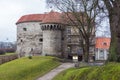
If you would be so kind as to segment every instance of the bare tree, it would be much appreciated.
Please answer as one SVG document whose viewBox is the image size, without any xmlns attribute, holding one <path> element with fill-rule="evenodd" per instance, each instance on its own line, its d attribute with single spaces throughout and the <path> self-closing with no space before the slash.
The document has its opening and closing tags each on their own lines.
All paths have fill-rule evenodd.
<svg viewBox="0 0 120 80">
<path fill-rule="evenodd" d="M 46 2 L 50 7 L 52 6 L 57 9 L 64 13 L 66 15 L 65 19 L 66 17 L 68 21 L 68 24 L 71 24 L 79 30 L 80 37 L 82 40 L 81 47 L 82 45 L 83 51 L 83 58 L 85 62 L 88 62 L 89 60 L 89 52 L 90 44 L 94 37 L 92 36 L 95 35 L 95 20 L 97 16 L 98 16 L 101 11 L 99 8 L 99 1 L 97 0 L 46 0 Z"/>
</svg>

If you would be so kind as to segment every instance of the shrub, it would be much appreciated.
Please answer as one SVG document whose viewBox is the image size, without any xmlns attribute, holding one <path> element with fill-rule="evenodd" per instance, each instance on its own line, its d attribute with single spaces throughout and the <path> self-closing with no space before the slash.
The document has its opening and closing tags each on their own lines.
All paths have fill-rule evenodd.
<svg viewBox="0 0 120 80">
<path fill-rule="evenodd" d="M 28 56 L 29 59 L 32 59 L 32 56 Z"/>
</svg>

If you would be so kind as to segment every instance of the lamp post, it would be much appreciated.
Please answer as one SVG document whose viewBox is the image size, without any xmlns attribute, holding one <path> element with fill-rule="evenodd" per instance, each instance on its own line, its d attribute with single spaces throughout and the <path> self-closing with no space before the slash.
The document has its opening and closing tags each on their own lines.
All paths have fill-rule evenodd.
<svg viewBox="0 0 120 80">
<path fill-rule="evenodd" d="M 76 69 L 78 67 L 79 67 L 78 59 L 78 55 L 73 55 L 73 61 L 75 64 Z"/>
</svg>

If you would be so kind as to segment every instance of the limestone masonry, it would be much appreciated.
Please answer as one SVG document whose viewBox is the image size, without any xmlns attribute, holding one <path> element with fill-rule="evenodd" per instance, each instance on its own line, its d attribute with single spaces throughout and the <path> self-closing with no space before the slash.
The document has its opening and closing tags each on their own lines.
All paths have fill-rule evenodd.
<svg viewBox="0 0 120 80">
<path fill-rule="evenodd" d="M 71 58 L 72 56 L 77 54 L 79 57 L 80 60 L 82 57 L 83 52 L 82 49 L 79 44 L 80 42 L 79 34 L 77 33 L 78 31 L 73 25 L 67 24 L 67 20 L 68 19 L 64 20 L 62 18 L 63 13 L 62 13 L 51 11 L 51 12 L 43 14 L 32 14 L 23 16 L 18 20 L 16 24 L 17 26 L 17 53 L 21 56 L 38 55 L 53 55 L 58 56 L 67 57 Z M 94 50 L 95 43 L 94 38 L 92 42 L 91 40 L 90 52 L 91 56 L 95 56 L 94 55 L 95 48 Z M 95 35 L 93 31 L 93 35 L 95 38 Z"/>
</svg>

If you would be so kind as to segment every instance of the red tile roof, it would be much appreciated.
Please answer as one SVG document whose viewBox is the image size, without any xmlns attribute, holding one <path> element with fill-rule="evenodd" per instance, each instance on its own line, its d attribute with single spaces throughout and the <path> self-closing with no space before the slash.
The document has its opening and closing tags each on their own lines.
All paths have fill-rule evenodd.
<svg viewBox="0 0 120 80">
<path fill-rule="evenodd" d="M 104 38 L 100 37 L 102 38 L 96 38 L 96 42 L 95 47 L 99 49 L 109 49 L 110 45 L 110 38 Z"/>
<path fill-rule="evenodd" d="M 28 15 L 25 15 L 20 18 L 17 22 L 16 24 L 20 23 L 27 22 L 40 21 L 40 22 L 44 19 L 45 15 L 46 14 L 32 14 Z"/>
<path fill-rule="evenodd" d="M 32 14 L 23 16 L 18 20 L 16 24 L 20 23 L 27 22 L 39 21 L 43 23 L 62 23 L 63 22 L 61 16 L 63 15 L 61 13 L 52 11 L 51 12 L 43 14 Z"/>
<path fill-rule="evenodd" d="M 62 14 L 58 12 L 51 11 L 51 12 L 46 15 L 42 22 L 43 23 L 62 23 L 62 17 L 61 19 Z"/>
<path fill-rule="evenodd" d="M 36 22 L 49 23 L 59 23 L 72 25 L 75 23 L 71 22 L 76 20 L 76 19 L 72 14 L 71 12 L 67 12 L 67 15 L 66 13 L 62 13 L 56 12 L 52 10 L 53 11 L 48 12 L 50 13 L 40 14 L 34 14 L 22 16 L 17 22 L 16 24 L 27 22 L 31 22 L 35 21 Z M 82 13 L 80 14 L 85 14 L 83 13 Z M 82 17 L 78 16 L 79 17 L 81 18 Z"/>
</svg>

